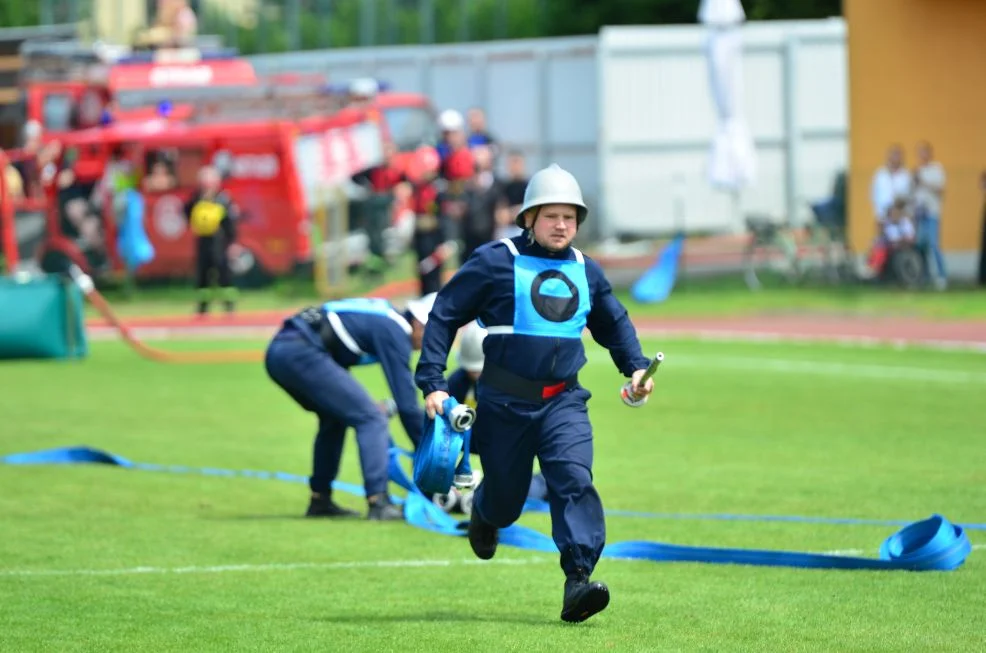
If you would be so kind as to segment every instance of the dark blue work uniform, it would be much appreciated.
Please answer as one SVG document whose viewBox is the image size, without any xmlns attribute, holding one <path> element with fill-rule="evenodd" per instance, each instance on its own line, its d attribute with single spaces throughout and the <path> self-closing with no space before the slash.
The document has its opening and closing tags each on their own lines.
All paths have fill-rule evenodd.
<svg viewBox="0 0 986 653">
<path fill-rule="evenodd" d="M 464 368 L 459 368 L 448 377 L 448 394 L 462 404 L 470 405 L 475 409 L 477 405 L 476 396 L 476 384 Z M 538 473 L 533 476 L 527 496 L 540 499 L 544 497 L 545 482 L 542 474 Z M 472 440 L 470 446 L 471 454 L 481 455 L 477 442 Z"/>
<path fill-rule="evenodd" d="M 449 395 L 457 400 L 457 403 L 471 405 L 474 409 L 476 406 L 475 396 L 476 388 L 476 384 L 464 368 L 459 368 L 449 376 L 447 382 Z"/>
<path fill-rule="evenodd" d="M 423 413 L 418 403 L 410 368 L 412 327 L 408 319 L 385 300 L 357 298 L 328 302 L 319 307 L 311 307 L 286 320 L 268 347 L 265 362 L 268 375 L 300 405 L 318 416 L 319 426 L 314 445 L 313 468 L 310 484 L 312 492 L 329 493 L 332 481 L 337 477 L 347 426 L 355 429 L 367 497 L 387 492 L 389 436 L 387 418 L 378 405 L 348 371 L 353 366 L 379 363 L 383 370 L 407 435 L 416 446 L 421 436 Z"/>
<path fill-rule="evenodd" d="M 548 486 L 553 538 L 561 553 L 561 565 L 567 576 L 591 573 L 606 543 L 602 502 L 592 484 L 592 430 L 586 404 L 591 394 L 578 383 L 577 373 L 586 362 L 582 333 L 586 326 L 598 343 L 607 348 L 620 371 L 627 377 L 648 365 L 626 310 L 615 297 L 599 265 L 572 247 L 555 254 L 521 236 L 481 246 L 439 293 L 429 318 L 414 379 L 425 395 L 450 389 L 443 375 L 448 354 L 458 328 L 476 318 L 489 332 L 483 343 L 485 361 L 477 392 L 477 417 L 472 436 L 481 457 L 484 479 L 476 492 L 473 508 L 485 522 L 502 529 L 518 519 L 529 491 L 535 455 Z"/>
</svg>

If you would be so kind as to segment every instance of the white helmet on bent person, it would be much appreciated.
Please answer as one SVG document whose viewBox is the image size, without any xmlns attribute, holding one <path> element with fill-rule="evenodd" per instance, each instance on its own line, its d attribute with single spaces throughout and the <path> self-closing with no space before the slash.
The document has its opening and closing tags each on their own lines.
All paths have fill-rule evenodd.
<svg viewBox="0 0 986 653">
<path fill-rule="evenodd" d="M 458 362 L 460 366 L 468 372 L 478 373 L 482 372 L 485 359 L 483 348 L 483 342 L 488 332 L 475 321 L 467 326 L 463 333 L 462 338 L 458 352 Z"/>
<path fill-rule="evenodd" d="M 423 296 L 421 298 L 408 301 L 406 309 L 412 318 L 423 325 L 427 325 L 428 317 L 434 305 L 437 295 L 438 294 L 433 292 Z"/>
</svg>

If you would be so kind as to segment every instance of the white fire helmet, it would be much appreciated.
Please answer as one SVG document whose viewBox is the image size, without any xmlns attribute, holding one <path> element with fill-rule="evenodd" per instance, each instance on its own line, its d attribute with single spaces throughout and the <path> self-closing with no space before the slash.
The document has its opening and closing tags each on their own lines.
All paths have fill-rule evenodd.
<svg viewBox="0 0 986 653">
<path fill-rule="evenodd" d="M 428 319 L 438 293 L 430 293 L 418 299 L 408 301 L 406 308 L 413 318 L 421 324 L 426 326 Z"/>
<path fill-rule="evenodd" d="M 516 224 L 525 229 L 524 214 L 530 209 L 545 205 L 556 204 L 575 205 L 577 212 L 577 221 L 580 226 L 588 214 L 588 209 L 584 202 L 580 185 L 573 175 L 556 164 L 552 164 L 546 168 L 540 170 L 531 177 L 525 190 L 524 201 L 522 206 L 515 219 Z"/>
<path fill-rule="evenodd" d="M 461 113 L 453 109 L 444 110 L 439 116 L 438 121 L 439 126 L 442 131 L 459 131 L 465 128 L 465 122 Z"/>
<path fill-rule="evenodd" d="M 481 372 L 483 368 L 485 357 L 483 349 L 483 342 L 487 334 L 487 330 L 483 328 L 476 322 L 472 322 L 464 330 L 458 352 L 458 362 L 460 366 L 468 372 Z"/>
</svg>

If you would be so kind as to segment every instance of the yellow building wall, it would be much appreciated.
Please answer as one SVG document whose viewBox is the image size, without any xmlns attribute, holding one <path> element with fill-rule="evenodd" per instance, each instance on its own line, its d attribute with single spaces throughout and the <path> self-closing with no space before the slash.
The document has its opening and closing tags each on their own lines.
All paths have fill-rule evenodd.
<svg viewBox="0 0 986 653">
<path fill-rule="evenodd" d="M 947 177 L 941 224 L 943 249 L 955 251 L 979 250 L 983 198 L 978 186 L 978 176 L 986 167 L 986 0 L 844 0 L 843 9 L 848 31 L 850 102 L 850 238 L 857 249 L 866 247 L 877 231 L 870 200 L 871 179 L 892 143 L 902 144 L 906 154 L 905 166 L 913 169 L 917 141 L 924 139 L 932 142 L 936 158 L 945 166 Z"/>
</svg>

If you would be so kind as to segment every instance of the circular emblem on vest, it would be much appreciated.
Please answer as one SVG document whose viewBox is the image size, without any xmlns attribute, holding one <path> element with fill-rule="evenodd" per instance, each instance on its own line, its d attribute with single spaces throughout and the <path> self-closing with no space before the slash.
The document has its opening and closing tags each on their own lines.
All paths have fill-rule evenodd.
<svg viewBox="0 0 986 653">
<path fill-rule="evenodd" d="M 548 270 L 540 273 L 534 280 L 531 289 L 531 300 L 534 308 L 539 315 L 550 322 L 561 323 L 568 321 L 576 314 L 579 306 L 579 291 L 575 284 L 564 274 L 556 270 Z"/>
</svg>

